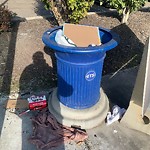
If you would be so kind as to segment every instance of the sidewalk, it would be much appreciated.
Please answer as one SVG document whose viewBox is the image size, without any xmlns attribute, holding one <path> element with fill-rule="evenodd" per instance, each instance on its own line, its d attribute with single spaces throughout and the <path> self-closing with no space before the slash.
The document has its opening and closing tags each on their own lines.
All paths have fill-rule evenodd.
<svg viewBox="0 0 150 150">
<path fill-rule="evenodd" d="M 21 1 L 15 0 L 8 0 L 6 3 L 6 5 L 10 11 L 11 9 L 11 11 L 16 14 L 16 19 L 19 18 L 17 19 L 22 18 L 24 18 L 28 20 L 42 18 L 42 16 L 47 17 L 52 15 L 52 14 L 49 10 L 45 10 L 43 3 L 39 0 L 19 0 Z M 3 2 L 6 0 L 0 0 Z"/>
</svg>

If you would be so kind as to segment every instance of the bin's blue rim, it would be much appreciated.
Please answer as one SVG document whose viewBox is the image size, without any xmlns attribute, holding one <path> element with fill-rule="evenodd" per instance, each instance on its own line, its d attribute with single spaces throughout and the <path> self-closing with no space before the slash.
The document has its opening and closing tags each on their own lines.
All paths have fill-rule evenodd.
<svg viewBox="0 0 150 150">
<path fill-rule="evenodd" d="M 112 31 L 111 30 L 100 27 L 99 26 L 99 30 L 102 30 L 110 33 L 112 37 L 112 38 L 108 43 L 100 45 L 101 46 L 97 46 L 83 47 L 76 47 L 66 46 L 59 44 L 54 40 L 50 40 L 51 33 L 59 29 L 62 29 L 63 27 L 64 26 L 60 26 L 55 28 L 50 29 L 45 32 L 44 33 L 42 37 L 42 40 L 44 44 L 50 48 L 51 48 L 57 51 L 71 53 L 85 53 L 89 52 L 87 53 L 93 52 L 91 53 L 96 52 L 105 52 L 111 49 L 112 49 L 118 45 L 120 41 L 120 39 L 118 35 Z"/>
</svg>

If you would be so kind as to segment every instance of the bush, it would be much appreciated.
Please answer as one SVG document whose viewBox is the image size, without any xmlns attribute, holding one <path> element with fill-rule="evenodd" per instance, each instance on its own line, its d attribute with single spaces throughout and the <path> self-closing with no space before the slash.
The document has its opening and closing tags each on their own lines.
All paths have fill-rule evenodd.
<svg viewBox="0 0 150 150">
<path fill-rule="evenodd" d="M 106 0 L 111 4 L 109 5 L 115 8 L 116 8 L 120 15 L 121 14 L 122 16 L 122 23 L 127 23 L 129 16 L 130 13 L 137 10 L 143 6 L 144 5 L 146 0 Z"/>
<path fill-rule="evenodd" d="M 124 23 L 127 23 L 129 16 L 130 13 L 139 9 L 143 6 L 144 6 L 146 0 L 95 0 L 95 2 L 100 4 L 101 5 L 105 7 L 115 8 L 122 17 L 122 21 L 120 22 Z"/>
<path fill-rule="evenodd" d="M 70 14 L 69 13 L 69 18 L 70 22 L 77 23 L 83 18 L 87 15 L 87 12 L 91 7 L 94 3 L 94 0 L 67 0 L 67 3 Z"/>
<path fill-rule="evenodd" d="M 91 7 L 94 3 L 94 0 L 42 0 L 40 1 L 44 2 L 46 9 L 51 9 L 53 12 L 57 20 L 61 18 L 63 18 L 65 22 L 78 23 L 79 23 L 80 19 L 81 19 L 87 15 L 87 12 Z"/>
<path fill-rule="evenodd" d="M 4 31 L 8 31 L 9 30 L 11 26 L 11 22 L 12 14 L 5 6 L 0 5 L 0 32 Z"/>
</svg>

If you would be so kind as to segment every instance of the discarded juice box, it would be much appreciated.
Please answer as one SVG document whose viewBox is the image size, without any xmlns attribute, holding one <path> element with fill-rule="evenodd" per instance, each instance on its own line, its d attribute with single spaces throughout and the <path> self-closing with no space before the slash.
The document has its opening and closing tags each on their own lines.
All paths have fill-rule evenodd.
<svg viewBox="0 0 150 150">
<path fill-rule="evenodd" d="M 29 103 L 29 109 L 32 110 L 37 110 L 45 108 L 47 106 L 47 102 L 46 97 L 45 95 L 37 96 L 33 95 L 27 99 Z"/>
</svg>

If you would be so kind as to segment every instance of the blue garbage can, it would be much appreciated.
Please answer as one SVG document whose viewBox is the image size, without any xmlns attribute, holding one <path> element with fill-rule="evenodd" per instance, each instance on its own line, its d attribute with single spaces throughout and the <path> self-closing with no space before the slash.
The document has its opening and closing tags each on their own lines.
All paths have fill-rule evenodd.
<svg viewBox="0 0 150 150">
<path fill-rule="evenodd" d="M 43 35 L 42 39 L 45 45 L 54 50 L 55 51 L 55 55 L 57 59 L 57 64 L 58 84 L 58 88 L 57 95 L 60 102 L 66 106 L 70 108 L 77 109 L 84 109 L 89 108 L 93 106 L 97 103 L 100 98 L 100 89 L 102 72 L 104 59 L 106 55 L 106 51 L 110 50 L 117 46 L 119 41 L 119 39 L 118 35 L 114 33 L 110 30 L 102 28 L 99 28 L 100 37 L 102 44 L 103 45 L 98 46 L 80 47 L 76 47 L 64 46 L 56 43 L 55 38 L 56 33 L 58 30 L 64 28 L 62 27 L 58 27 L 56 28 L 50 29 L 46 31 Z"/>
</svg>

